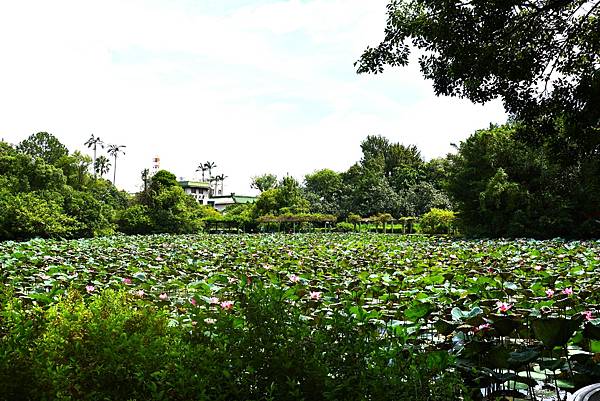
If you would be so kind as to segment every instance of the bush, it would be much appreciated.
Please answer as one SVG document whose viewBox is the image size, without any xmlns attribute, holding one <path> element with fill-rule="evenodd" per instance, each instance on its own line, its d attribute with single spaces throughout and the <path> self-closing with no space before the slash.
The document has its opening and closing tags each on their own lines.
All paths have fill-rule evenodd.
<svg viewBox="0 0 600 401">
<path fill-rule="evenodd" d="M 335 227 L 335 231 L 340 232 L 350 232 L 354 231 L 354 225 L 350 223 L 346 222 L 338 222 Z"/>
<path fill-rule="evenodd" d="M 127 234 L 146 234 L 151 232 L 152 227 L 152 223 L 148 212 L 148 208 L 144 205 L 137 204 L 127 208 L 119 213 L 117 221 L 118 225 L 120 231 Z"/>
<path fill-rule="evenodd" d="M 106 291 L 88 298 L 73 291 L 46 310 L 24 306 L 24 301 L 0 297 L 0 389 L 0 400 L 126 400 L 133 399 L 156 400 L 422 400 L 451 400 L 460 398 L 463 388 L 456 373 L 447 368 L 448 356 L 435 363 L 439 358 L 411 352 L 404 338 L 348 311 L 321 316 L 314 320 L 307 320 L 300 309 L 285 302 L 287 296 L 282 289 L 256 287 L 242 294 L 233 311 L 197 307 L 182 306 L 183 316 L 175 320 L 164 311 L 124 292 Z"/>
<path fill-rule="evenodd" d="M 427 213 L 420 217 L 419 225 L 422 232 L 428 234 L 450 234 L 454 226 L 455 219 L 455 215 L 452 211 L 433 208 Z"/>
</svg>

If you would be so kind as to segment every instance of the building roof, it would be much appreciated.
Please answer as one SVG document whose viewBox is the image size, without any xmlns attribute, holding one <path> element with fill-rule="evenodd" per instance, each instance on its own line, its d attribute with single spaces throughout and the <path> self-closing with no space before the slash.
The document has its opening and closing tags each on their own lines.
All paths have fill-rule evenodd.
<svg viewBox="0 0 600 401">
<path fill-rule="evenodd" d="M 184 188 L 210 188 L 210 184 L 209 182 L 191 181 L 178 181 L 179 185 Z"/>
<path fill-rule="evenodd" d="M 257 198 L 258 197 L 250 196 L 242 196 L 234 195 L 232 196 L 236 204 L 237 203 L 248 203 L 255 202 Z"/>
<path fill-rule="evenodd" d="M 235 195 L 235 193 L 232 193 L 228 195 L 219 195 L 211 197 L 211 199 L 216 200 L 232 200 L 233 203 L 250 203 L 256 201 L 257 197 L 251 196 Z"/>
</svg>

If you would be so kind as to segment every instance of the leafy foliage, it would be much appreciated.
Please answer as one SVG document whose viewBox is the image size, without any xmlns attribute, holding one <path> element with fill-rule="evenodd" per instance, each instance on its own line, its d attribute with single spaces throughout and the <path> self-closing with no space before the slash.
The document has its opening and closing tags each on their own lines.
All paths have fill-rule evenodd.
<svg viewBox="0 0 600 401">
<path fill-rule="evenodd" d="M 0 289 L 0 384 L 7 399 L 33 399 L 62 394 L 80 399 L 118 398 L 189 399 L 204 393 L 206 399 L 261 399 L 267 397 L 294 399 L 359 399 L 369 393 L 371 399 L 456 399 L 461 383 L 475 390 L 515 386 L 523 399 L 523 390 L 539 391 L 538 384 L 567 389 L 598 381 L 597 343 L 599 322 L 597 272 L 599 241 L 525 240 L 461 241 L 438 237 L 368 236 L 357 234 L 302 234 L 298 235 L 162 235 L 100 238 L 74 241 L 33 240 L 29 242 L 0 244 Z M 114 379 L 116 386 L 104 385 Z"/>
<path fill-rule="evenodd" d="M 54 164 L 63 157 L 68 155 L 68 150 L 55 136 L 46 132 L 39 132 L 32 135 L 28 138 L 22 141 L 17 147 L 18 151 L 33 158 L 39 158 L 48 164 Z"/>
<path fill-rule="evenodd" d="M 191 233 L 200 231 L 203 227 L 202 218 L 214 217 L 215 210 L 211 215 L 206 207 L 201 206 L 191 197 L 187 195 L 179 185 L 174 174 L 165 170 L 160 170 L 150 178 L 147 190 L 139 194 L 136 202 L 121 212 L 118 218 L 119 230 L 129 234 L 168 233 Z"/>
<path fill-rule="evenodd" d="M 127 196 L 105 182 L 91 177 L 88 171 L 90 159 L 78 152 L 69 155 L 65 147 L 52 135 L 45 133 L 38 133 L 25 140 L 16 148 L 4 143 L 0 149 L 0 206 L 0 239 L 25 239 L 33 237 L 84 237 L 98 235 L 106 235 L 114 233 L 113 219 L 116 210 L 122 208 L 127 201 Z"/>
<path fill-rule="evenodd" d="M 251 188 L 258 189 L 260 192 L 264 192 L 270 189 L 273 189 L 277 184 L 277 176 L 270 174 L 264 174 L 260 176 L 252 177 Z"/>
<path fill-rule="evenodd" d="M 519 138 L 518 131 L 523 128 L 518 125 L 506 125 L 479 131 L 460 144 L 458 154 L 451 157 L 450 174 L 448 180 L 448 190 L 455 201 L 463 231 L 476 235 L 553 237 L 558 236 L 583 237 L 600 235 L 600 221 L 595 217 L 600 203 L 600 183 L 597 176 L 590 172 L 590 166 L 583 164 L 566 170 L 548 147 L 542 146 L 533 147 Z"/>
<path fill-rule="evenodd" d="M 409 1 L 393 0 L 388 4 L 388 18 L 385 38 L 378 47 L 366 49 L 358 64 L 358 72 L 382 72 L 385 66 L 407 65 L 411 45 L 425 52 L 418 60 L 424 76 L 432 80 L 436 94 L 465 97 L 475 102 L 485 102 L 501 96 L 509 113 L 529 122 L 541 115 L 556 116 L 557 112 L 573 116 L 585 117 L 588 127 L 598 126 L 598 87 L 600 80 L 598 68 L 598 57 L 600 46 L 600 2 L 593 0 L 560 1 L 550 0 L 491 2 L 493 1 L 464 1 L 422 0 Z"/>
<path fill-rule="evenodd" d="M 450 234 L 454 225 L 455 214 L 451 211 L 434 208 L 422 216 L 419 221 L 422 232 L 429 234 Z"/>
</svg>

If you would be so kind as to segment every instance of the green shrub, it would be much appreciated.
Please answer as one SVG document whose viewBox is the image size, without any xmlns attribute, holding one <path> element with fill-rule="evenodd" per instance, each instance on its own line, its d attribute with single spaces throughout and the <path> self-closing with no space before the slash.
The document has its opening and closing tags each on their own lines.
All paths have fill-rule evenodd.
<svg viewBox="0 0 600 401">
<path fill-rule="evenodd" d="M 342 232 L 350 232 L 354 231 L 354 225 L 350 223 L 346 222 L 338 222 L 335 227 L 335 231 Z"/>
<path fill-rule="evenodd" d="M 455 219 L 455 215 L 452 211 L 433 208 L 427 213 L 421 216 L 419 223 L 420 229 L 423 233 L 430 234 L 450 234 L 454 226 Z"/>
<path fill-rule="evenodd" d="M 458 375 L 448 368 L 449 357 L 432 359 L 429 354 L 412 352 L 401 333 L 358 318 L 350 310 L 328 314 L 324 311 L 314 319 L 307 319 L 302 310 L 289 303 L 289 295 L 281 289 L 258 286 L 242 291 L 233 311 L 188 305 L 181 308 L 182 316 L 174 320 L 161 309 L 129 294 L 107 290 L 97 295 L 85 296 L 73 291 L 45 310 L 6 297 L 1 301 L 0 342 L 0 400 L 317 400 L 458 400 L 463 391 Z"/>
<path fill-rule="evenodd" d="M 118 225 L 120 231 L 127 234 L 146 234 L 152 231 L 152 222 L 148 213 L 148 209 L 145 205 L 137 204 L 127 208 L 119 213 L 117 221 Z"/>
</svg>

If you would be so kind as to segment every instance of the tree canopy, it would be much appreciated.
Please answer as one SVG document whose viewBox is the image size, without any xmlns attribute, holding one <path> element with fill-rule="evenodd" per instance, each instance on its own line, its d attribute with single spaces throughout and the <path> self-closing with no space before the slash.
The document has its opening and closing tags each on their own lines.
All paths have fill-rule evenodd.
<svg viewBox="0 0 600 401">
<path fill-rule="evenodd" d="M 559 110 L 568 114 L 595 114 L 588 122 L 597 127 L 600 110 L 600 0 L 453 0 L 392 0 L 388 6 L 388 17 L 384 40 L 376 47 L 367 49 L 357 63 L 359 72 L 380 73 L 387 66 L 408 65 L 411 48 L 417 48 L 422 54 L 418 60 L 424 77 L 432 80 L 436 94 L 465 97 L 474 102 L 482 103 L 498 97 L 502 98 L 508 112 L 522 119 L 530 119 L 549 112 L 553 115 Z"/>
<path fill-rule="evenodd" d="M 32 135 L 17 145 L 17 150 L 24 154 L 25 154 L 34 158 L 40 158 L 45 162 L 49 164 L 54 164 L 62 157 L 68 155 L 68 149 L 53 135 L 47 132 L 39 132 Z"/>
<path fill-rule="evenodd" d="M 257 189 L 261 192 L 264 192 L 275 187 L 277 184 L 277 176 L 272 174 L 263 174 L 263 175 L 252 177 L 251 182 L 251 188 Z"/>
</svg>

